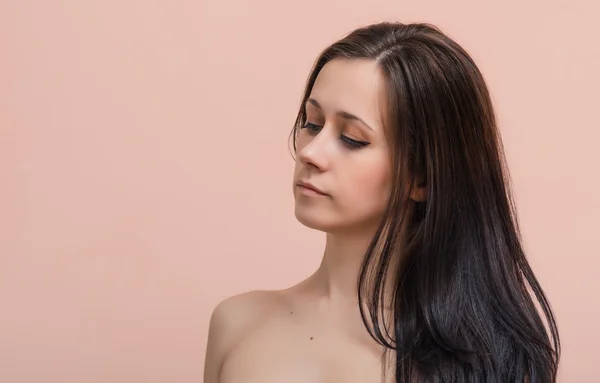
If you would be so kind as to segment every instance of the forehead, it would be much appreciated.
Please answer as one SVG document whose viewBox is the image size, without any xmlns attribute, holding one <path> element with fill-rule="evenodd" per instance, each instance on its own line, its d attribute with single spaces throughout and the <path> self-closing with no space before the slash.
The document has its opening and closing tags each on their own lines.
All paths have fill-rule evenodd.
<svg viewBox="0 0 600 383">
<path fill-rule="evenodd" d="M 374 61 L 363 59 L 334 59 L 326 64 L 321 70 L 312 89 L 310 97 L 316 99 L 323 108 L 325 113 L 334 113 L 341 110 L 355 115 L 363 119 L 374 129 L 382 129 L 381 124 L 383 77 L 379 68 Z"/>
</svg>

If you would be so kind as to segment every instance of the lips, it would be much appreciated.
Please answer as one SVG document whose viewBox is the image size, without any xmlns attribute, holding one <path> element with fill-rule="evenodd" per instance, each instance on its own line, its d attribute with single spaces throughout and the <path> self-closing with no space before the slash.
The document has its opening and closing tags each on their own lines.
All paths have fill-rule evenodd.
<svg viewBox="0 0 600 383">
<path fill-rule="evenodd" d="M 297 185 L 314 191 L 318 193 L 324 195 L 328 195 L 320 189 L 308 182 L 303 181 L 299 181 L 298 183 L 297 181 Z"/>
</svg>

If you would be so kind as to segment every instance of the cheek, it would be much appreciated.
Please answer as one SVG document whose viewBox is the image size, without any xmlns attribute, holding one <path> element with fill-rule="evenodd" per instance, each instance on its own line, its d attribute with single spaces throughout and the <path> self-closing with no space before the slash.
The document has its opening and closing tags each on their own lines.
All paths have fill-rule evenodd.
<svg viewBox="0 0 600 383">
<path fill-rule="evenodd" d="M 355 172 L 352 180 L 348 180 L 347 190 L 350 192 L 349 195 L 353 202 L 371 208 L 380 208 L 385 205 L 390 186 L 390 170 L 389 165 L 386 160 L 381 160 L 361 165 L 369 165 L 354 168 Z"/>
</svg>

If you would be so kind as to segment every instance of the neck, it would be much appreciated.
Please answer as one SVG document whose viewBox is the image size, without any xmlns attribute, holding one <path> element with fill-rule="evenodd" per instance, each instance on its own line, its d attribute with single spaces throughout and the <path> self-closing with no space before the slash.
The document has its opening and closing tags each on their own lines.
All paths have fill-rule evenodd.
<svg viewBox="0 0 600 383">
<path fill-rule="evenodd" d="M 321 296 L 325 301 L 344 303 L 342 302 L 354 303 L 358 302 L 357 295 L 357 283 L 360 270 L 366 252 L 374 233 L 366 231 L 361 233 L 351 233 L 339 234 L 327 233 L 325 251 L 320 266 L 311 278 L 311 284 L 315 292 Z"/>
</svg>

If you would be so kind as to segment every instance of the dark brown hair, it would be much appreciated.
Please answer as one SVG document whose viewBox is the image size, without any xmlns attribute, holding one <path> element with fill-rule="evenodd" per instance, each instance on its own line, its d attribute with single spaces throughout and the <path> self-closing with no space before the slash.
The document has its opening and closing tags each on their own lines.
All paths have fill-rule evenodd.
<svg viewBox="0 0 600 383">
<path fill-rule="evenodd" d="M 320 70 L 330 61 L 336 59 L 370 59 L 377 63 L 385 79 L 386 103 L 382 109 L 392 155 L 394 185 L 383 220 L 365 256 L 359 279 L 358 293 L 363 320 L 371 336 L 390 350 L 395 350 L 395 382 L 555 382 L 560 352 L 560 343 L 556 322 L 549 303 L 524 254 L 502 143 L 488 89 L 481 73 L 467 52 L 438 28 L 426 23 L 407 24 L 383 22 L 357 29 L 325 49 L 318 58 L 310 74 L 291 137 L 295 153 L 297 132 L 306 122 L 305 104 Z M 404 198 L 417 181 L 427 187 L 427 201 L 419 202 Z M 384 307 L 392 307 L 391 323 L 385 319 Z M 404 186 L 407 179 L 416 180 L 409 186 Z"/>
</svg>

